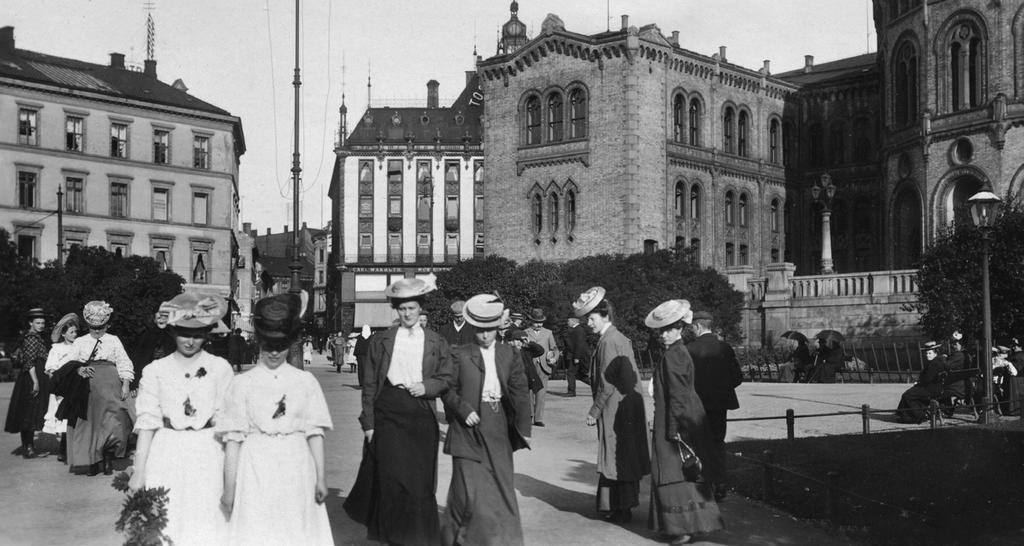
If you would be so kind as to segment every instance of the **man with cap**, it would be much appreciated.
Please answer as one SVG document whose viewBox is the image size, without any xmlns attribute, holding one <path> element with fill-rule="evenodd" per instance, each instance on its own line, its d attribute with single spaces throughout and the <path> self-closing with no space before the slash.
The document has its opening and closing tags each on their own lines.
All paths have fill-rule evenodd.
<svg viewBox="0 0 1024 546">
<path fill-rule="evenodd" d="M 450 308 L 453 314 L 453 318 L 452 322 L 446 324 L 440 329 L 439 333 L 453 348 L 457 346 L 468 344 L 474 342 L 475 327 L 471 324 L 468 325 L 463 315 L 464 306 L 466 302 L 462 300 L 456 300 L 451 304 Z"/>
<path fill-rule="evenodd" d="M 939 354 L 941 343 L 934 341 L 928 341 L 921 348 L 924 354 L 924 360 L 922 370 L 915 385 L 903 393 L 896 412 L 896 417 L 899 422 L 916 424 L 923 422 L 927 417 L 927 410 L 931 400 L 940 396 L 942 389 L 942 372 L 946 371 L 946 363 L 944 357 Z"/>
<path fill-rule="evenodd" d="M 686 348 L 694 363 L 694 383 L 695 389 L 705 408 L 711 435 L 711 447 L 705 470 L 707 480 L 714 485 L 716 500 L 720 502 L 726 497 L 725 441 L 727 424 L 727 411 L 738 409 L 739 405 L 735 390 L 742 382 L 742 373 L 734 351 L 730 345 L 719 339 L 711 330 L 712 315 L 705 311 L 694 312 L 693 323 L 696 339 L 687 344 Z"/>
<path fill-rule="evenodd" d="M 510 312 L 510 318 L 512 327 L 520 329 L 524 329 L 524 324 L 525 318 L 523 314 L 519 312 Z"/>
<path fill-rule="evenodd" d="M 543 418 L 548 381 L 560 354 L 552 332 L 543 326 L 546 317 L 543 310 L 539 308 L 533 308 L 529 314 L 529 319 L 532 325 L 526 332 L 529 340 L 541 346 L 545 351 L 545 355 L 533 359 L 539 373 L 543 388 L 536 392 L 534 396 L 534 426 L 544 427 Z"/>
<path fill-rule="evenodd" d="M 564 341 L 565 351 L 564 358 L 566 366 L 567 395 L 571 397 L 576 396 L 576 379 L 581 370 L 585 369 L 590 365 L 591 351 L 584 328 L 580 326 L 580 319 L 571 315 L 567 320 L 567 328 Z"/>
<path fill-rule="evenodd" d="M 441 522 L 442 544 L 510 545 L 523 543 L 522 530 L 514 485 L 513 451 L 528 446 L 531 429 L 531 407 L 524 362 L 510 345 L 496 343 L 496 330 L 501 325 L 503 305 L 496 295 L 482 294 L 469 299 L 462 308 L 465 321 L 475 329 L 473 343 L 453 347 L 454 385 L 443 396 L 449 429 L 444 444 L 444 452 L 452 456 L 452 474 L 446 509 Z"/>
<path fill-rule="evenodd" d="M 154 316 L 154 321 L 152 325 L 148 325 L 145 331 L 137 340 L 129 356 L 133 364 L 134 378 L 130 386 L 132 395 L 136 397 L 144 368 L 154 361 L 174 353 L 176 349 L 176 343 L 172 332 L 167 327 L 169 314 L 171 309 L 170 302 L 162 302 Z"/>
</svg>

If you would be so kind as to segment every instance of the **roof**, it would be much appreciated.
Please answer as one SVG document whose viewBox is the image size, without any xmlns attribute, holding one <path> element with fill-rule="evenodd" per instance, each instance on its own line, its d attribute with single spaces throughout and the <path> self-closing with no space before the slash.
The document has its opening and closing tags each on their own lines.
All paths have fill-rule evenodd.
<svg viewBox="0 0 1024 546">
<path fill-rule="evenodd" d="M 258 235 L 254 239 L 254 247 L 261 257 L 271 257 L 286 258 L 290 255 L 290 251 L 293 240 L 293 232 L 289 231 Z M 325 230 L 313 228 L 303 227 L 300 230 L 300 253 L 307 255 L 313 252 L 312 239 L 317 236 L 323 234 Z"/>
<path fill-rule="evenodd" d="M 474 100 L 473 94 L 479 91 L 479 75 L 473 75 L 457 99 L 448 107 L 427 108 L 405 107 L 400 108 L 380 107 L 368 108 L 346 139 L 346 145 L 376 145 L 379 137 L 384 145 L 405 145 L 407 136 L 412 136 L 414 145 L 433 145 L 438 138 L 441 144 L 462 145 L 464 137 L 468 135 L 471 143 L 480 144 L 482 137 L 482 123 L 483 107 L 482 100 Z"/>
<path fill-rule="evenodd" d="M 64 89 L 93 92 L 120 99 L 129 98 L 150 103 L 195 110 L 211 114 L 231 116 L 229 112 L 197 98 L 184 91 L 158 80 L 155 76 L 129 69 L 96 64 L 19 49 L 0 48 L 0 76 L 30 82 L 54 86 Z"/>
<path fill-rule="evenodd" d="M 258 260 L 264 271 L 275 277 L 290 277 L 291 273 L 290 265 L 292 259 L 272 256 L 261 256 Z M 308 259 L 300 258 L 300 262 L 302 266 L 300 273 L 300 277 L 313 277 L 315 269 L 313 265 Z"/>
<path fill-rule="evenodd" d="M 774 77 L 799 86 L 821 84 L 861 76 L 865 74 L 872 73 L 877 69 L 877 53 L 868 53 L 862 55 L 814 65 L 809 73 L 802 68 L 777 74 Z"/>
</svg>

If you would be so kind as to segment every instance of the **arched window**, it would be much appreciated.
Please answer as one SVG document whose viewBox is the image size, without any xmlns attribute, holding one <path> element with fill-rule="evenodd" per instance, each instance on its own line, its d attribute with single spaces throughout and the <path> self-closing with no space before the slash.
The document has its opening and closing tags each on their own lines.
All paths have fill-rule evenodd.
<svg viewBox="0 0 1024 546">
<path fill-rule="evenodd" d="M 700 265 L 701 259 L 701 240 L 698 238 L 691 238 L 690 241 L 690 245 L 689 245 L 692 250 L 691 256 L 694 264 Z"/>
<path fill-rule="evenodd" d="M 700 126 L 701 108 L 699 100 L 696 97 L 690 100 L 688 125 L 689 131 L 689 144 L 692 146 L 700 146 Z"/>
<path fill-rule="evenodd" d="M 563 100 L 560 93 L 555 92 L 548 97 L 547 106 L 547 140 L 550 142 L 557 142 L 562 140 L 563 136 Z"/>
<path fill-rule="evenodd" d="M 952 99 L 952 109 L 955 111 L 979 106 L 981 102 L 981 92 L 983 65 L 983 45 L 980 34 L 975 25 L 966 22 L 954 26 L 950 40 L 949 53 Z"/>
<path fill-rule="evenodd" d="M 555 193 L 551 193 L 549 196 L 549 228 L 552 233 L 557 233 L 559 226 L 559 216 L 560 212 L 559 201 L 559 196 Z"/>
<path fill-rule="evenodd" d="M 776 119 L 772 119 L 769 124 L 769 163 L 778 164 L 781 158 L 780 149 L 781 140 L 779 121 Z"/>
<path fill-rule="evenodd" d="M 735 247 L 734 243 L 730 242 L 725 244 L 726 250 L 726 266 L 731 267 L 736 265 Z"/>
<path fill-rule="evenodd" d="M 728 191 L 725 195 L 725 217 L 727 225 L 735 225 L 735 209 L 734 194 L 732 191 Z"/>
<path fill-rule="evenodd" d="M 587 98 L 586 93 L 582 88 L 577 88 L 572 91 L 570 95 L 570 139 L 581 139 L 587 137 Z"/>
<path fill-rule="evenodd" d="M 568 234 L 572 234 L 576 226 L 577 214 L 577 209 L 576 194 L 574 190 L 570 189 L 566 193 L 565 199 L 566 227 L 566 231 Z"/>
<path fill-rule="evenodd" d="M 778 199 L 773 199 L 770 204 L 770 228 L 773 233 L 778 233 L 780 225 L 780 204 Z"/>
<path fill-rule="evenodd" d="M 748 143 L 749 131 L 749 116 L 746 111 L 740 111 L 738 118 L 738 129 L 737 133 L 738 141 L 738 154 L 743 157 L 748 157 L 749 155 Z"/>
<path fill-rule="evenodd" d="M 535 235 L 539 235 L 543 228 L 543 201 L 540 194 L 535 194 L 532 199 L 532 214 L 533 230 Z"/>
<path fill-rule="evenodd" d="M 681 217 L 684 216 L 685 204 L 685 190 L 684 183 L 680 180 L 675 186 L 674 210 L 677 217 Z"/>
<path fill-rule="evenodd" d="M 679 143 L 683 143 L 686 136 L 684 122 L 686 114 L 685 111 L 685 100 L 682 94 L 678 94 L 674 96 L 673 105 L 673 141 Z"/>
<path fill-rule="evenodd" d="M 525 108 L 526 112 L 526 134 L 525 136 L 526 144 L 531 145 L 540 144 L 541 140 L 541 128 L 540 105 L 540 99 L 536 96 L 532 96 L 527 99 Z"/>
<path fill-rule="evenodd" d="M 823 129 L 821 123 L 815 123 L 809 128 L 808 135 L 808 160 L 809 166 L 814 167 L 822 166 L 823 160 Z"/>
<path fill-rule="evenodd" d="M 918 103 L 918 56 L 914 45 L 906 40 L 896 51 L 894 66 L 895 73 L 894 104 L 893 112 L 896 126 L 901 127 L 913 123 L 918 117 L 917 107 Z"/>
<path fill-rule="evenodd" d="M 741 193 L 739 197 L 739 223 L 741 227 L 746 227 L 748 224 L 748 197 L 746 193 Z"/>
<path fill-rule="evenodd" d="M 723 122 L 723 150 L 727 153 L 735 153 L 734 131 L 735 115 L 734 109 L 731 107 L 726 107 L 723 113 L 722 124 Z"/>
<path fill-rule="evenodd" d="M 690 211 L 690 217 L 693 221 L 699 219 L 701 214 L 701 191 L 698 185 L 695 184 L 691 187 L 689 205 Z"/>
<path fill-rule="evenodd" d="M 835 122 L 832 126 L 830 132 L 830 157 L 832 166 L 844 164 L 845 140 L 844 136 L 845 130 L 842 122 Z"/>
</svg>

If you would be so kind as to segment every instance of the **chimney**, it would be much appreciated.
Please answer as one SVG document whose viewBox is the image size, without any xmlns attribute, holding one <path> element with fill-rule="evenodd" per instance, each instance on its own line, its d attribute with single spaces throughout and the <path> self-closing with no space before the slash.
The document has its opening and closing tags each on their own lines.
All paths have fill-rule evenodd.
<svg viewBox="0 0 1024 546">
<path fill-rule="evenodd" d="M 14 27 L 10 26 L 5 26 L 0 29 L 0 50 L 7 51 L 13 51 L 15 48 Z"/>
<path fill-rule="evenodd" d="M 439 82 L 433 79 L 427 82 L 427 108 L 438 108 L 439 99 L 438 98 L 438 94 Z"/>
<path fill-rule="evenodd" d="M 766 75 L 770 75 L 770 60 L 765 59 L 767 60 L 763 60 L 763 73 Z"/>
<path fill-rule="evenodd" d="M 812 72 L 814 64 L 814 55 L 805 55 L 805 62 L 804 73 Z"/>
<path fill-rule="evenodd" d="M 251 231 L 251 223 L 249 222 L 243 222 L 243 227 L 242 231 L 246 234 L 249 234 Z"/>
<path fill-rule="evenodd" d="M 727 62 L 726 53 L 726 46 L 720 46 L 719 49 L 719 58 L 722 63 Z"/>
<path fill-rule="evenodd" d="M 157 61 L 152 59 L 146 59 L 144 62 L 144 75 L 155 79 L 157 76 L 156 71 L 156 67 Z"/>
<path fill-rule="evenodd" d="M 289 228 L 287 224 L 285 224 L 283 229 L 284 233 L 288 233 L 289 232 Z"/>
<path fill-rule="evenodd" d="M 110 68 L 123 69 L 125 68 L 124 61 L 125 55 L 122 53 L 110 53 Z"/>
<path fill-rule="evenodd" d="M 305 221 L 303 221 L 301 225 L 302 230 L 304 230 L 304 232 L 307 228 L 307 222 Z"/>
<path fill-rule="evenodd" d="M 628 30 L 628 24 L 629 16 L 624 14 L 625 15 L 621 15 L 621 29 L 624 30 Z"/>
<path fill-rule="evenodd" d="M 271 229 L 272 228 L 268 227 L 266 229 L 266 234 L 267 236 L 271 235 Z"/>
<path fill-rule="evenodd" d="M 670 41 L 674 46 L 679 47 L 679 35 L 680 33 L 677 29 L 676 31 L 672 31 L 672 36 Z"/>
</svg>

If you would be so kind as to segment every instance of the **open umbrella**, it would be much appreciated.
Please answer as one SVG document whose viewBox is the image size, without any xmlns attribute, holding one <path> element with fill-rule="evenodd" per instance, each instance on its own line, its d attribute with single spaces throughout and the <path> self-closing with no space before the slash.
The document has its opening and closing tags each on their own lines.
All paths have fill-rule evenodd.
<svg viewBox="0 0 1024 546">
<path fill-rule="evenodd" d="M 800 342 L 806 343 L 808 340 L 806 336 L 802 333 L 798 331 L 787 331 L 781 335 L 781 339 L 788 339 Z"/>
<path fill-rule="evenodd" d="M 823 340 L 827 342 L 831 342 L 840 343 L 846 340 L 843 335 L 837 331 L 833 330 L 823 330 L 814 336 L 818 339 Z"/>
</svg>

